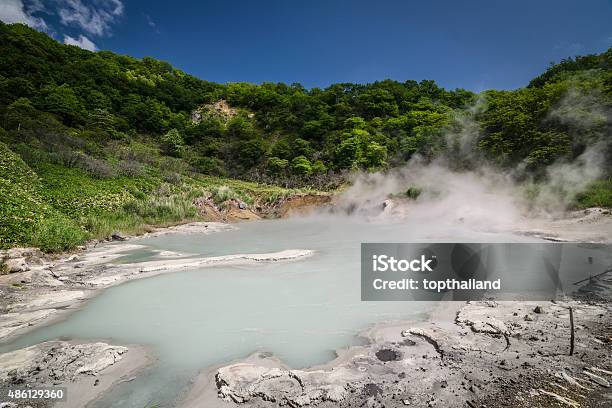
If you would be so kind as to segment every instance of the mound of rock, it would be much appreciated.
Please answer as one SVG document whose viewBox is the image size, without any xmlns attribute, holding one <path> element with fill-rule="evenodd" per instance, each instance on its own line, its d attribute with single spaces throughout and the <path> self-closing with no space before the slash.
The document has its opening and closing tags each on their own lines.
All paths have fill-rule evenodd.
<svg viewBox="0 0 612 408">
<path fill-rule="evenodd" d="M 342 401 L 346 396 L 348 392 L 345 381 L 352 378 L 356 379 L 357 375 L 344 368 L 328 371 L 312 371 L 290 370 L 277 367 L 266 367 L 243 363 L 240 363 L 221 368 L 216 375 L 216 381 L 221 398 L 235 402 L 241 403 L 257 399 L 276 402 L 280 405 L 299 406 L 307 405 L 317 402 L 331 401 L 336 402 Z"/>
<path fill-rule="evenodd" d="M 191 113 L 191 120 L 193 124 L 197 124 L 206 119 L 212 118 L 216 118 L 226 122 L 238 114 L 237 109 L 230 107 L 226 100 L 220 100 L 211 104 L 207 104 L 203 105 L 196 109 Z"/>
<path fill-rule="evenodd" d="M 51 341 L 0 355 L 0 381 L 9 384 L 57 384 L 69 381 L 73 381 L 80 376 L 96 376 L 103 370 L 117 363 L 128 351 L 127 347 L 110 345 L 103 342 L 75 344 L 63 341 Z"/>
<path fill-rule="evenodd" d="M 37 248 L 14 248 L 0 252 L 0 274 L 5 273 L 11 273 L 24 272 L 30 270 L 30 265 L 41 265 L 43 262 L 43 253 Z"/>
</svg>

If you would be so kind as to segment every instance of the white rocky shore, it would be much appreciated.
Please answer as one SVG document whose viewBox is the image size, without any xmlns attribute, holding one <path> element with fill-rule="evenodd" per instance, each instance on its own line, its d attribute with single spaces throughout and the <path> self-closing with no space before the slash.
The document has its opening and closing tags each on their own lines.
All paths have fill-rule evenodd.
<svg viewBox="0 0 612 408">
<path fill-rule="evenodd" d="M 291 369 L 268 353 L 255 353 L 245 360 L 203 371 L 184 398 L 182 408 L 208 407 L 357 407 L 553 407 L 609 407 L 612 403 L 612 335 L 609 303 L 574 300 L 542 303 L 526 302 L 441 302 L 440 307 L 426 322 L 393 324 L 374 327 L 364 334 L 371 344 L 339 351 L 337 359 L 323 366 L 304 370 Z M 573 310 L 575 321 L 575 343 L 573 355 L 569 356 L 571 335 L 569 317 L 570 306 Z"/>
<path fill-rule="evenodd" d="M 149 363 L 150 359 L 145 349 L 139 345 L 121 346 L 110 345 L 102 342 L 82 343 L 62 341 L 50 341 L 0 355 L 0 395 L 6 395 L 8 389 L 17 390 L 24 390 L 28 387 L 65 387 L 65 400 L 56 403 L 54 407 L 73 408 L 80 408 L 103 394 L 119 382 L 128 380 Z M 25 401 L 20 400 L 18 406 L 16 402 L 5 401 L 6 407 L 19 406 L 31 406 L 50 405 L 50 401 L 41 401 L 34 399 Z"/>
<path fill-rule="evenodd" d="M 129 242 L 113 242 L 96 245 L 78 254 L 64 256 L 58 259 L 47 258 L 36 249 L 24 248 L 9 250 L 6 254 L 11 273 L 0 276 L 0 343 L 5 343 L 16 337 L 44 324 L 49 324 L 80 307 L 87 300 L 106 288 L 128 281 L 177 271 L 223 265 L 247 265 L 252 263 L 290 261 L 313 255 L 311 250 L 287 250 L 278 252 L 257 254 L 239 254 L 211 257 L 198 257 L 166 251 L 159 251 L 152 261 L 133 263 L 114 262 L 130 251 L 145 248 L 135 239 Z M 70 397 L 66 402 L 59 402 L 53 406 L 81 408 L 105 392 L 113 385 L 128 378 L 147 364 L 150 358 L 143 347 L 137 345 L 119 346 L 100 342 L 50 341 L 0 355 L 0 408 L 15 408 L 14 402 L 1 398 L 9 387 L 66 386 Z M 147 235 L 155 235 L 175 233 L 212 233 L 234 228 L 228 224 L 214 223 L 194 223 L 162 230 Z M 31 407 L 51 406 L 50 402 L 27 401 Z M 124 241 L 124 237 L 118 235 L 117 240 Z"/>
</svg>

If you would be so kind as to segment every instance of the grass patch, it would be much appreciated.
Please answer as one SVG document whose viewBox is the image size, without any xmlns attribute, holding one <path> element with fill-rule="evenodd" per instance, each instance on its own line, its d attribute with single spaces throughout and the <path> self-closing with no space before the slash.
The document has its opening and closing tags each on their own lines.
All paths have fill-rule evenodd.
<svg viewBox="0 0 612 408">
<path fill-rule="evenodd" d="M 86 235 L 75 222 L 64 215 L 48 203 L 41 194 L 42 186 L 38 177 L 22 159 L 5 145 L 0 142 L 0 248 L 8 248 L 16 246 L 35 245 L 46 251 L 55 251 L 71 249 L 83 241 Z"/>
<path fill-rule="evenodd" d="M 603 207 L 612 208 L 612 179 L 606 179 L 604 180 L 599 180 L 593 183 L 583 192 L 576 197 L 576 208 Z"/>
<path fill-rule="evenodd" d="M 418 199 L 422 192 L 422 188 L 414 186 L 410 186 L 408 189 L 402 192 L 389 194 L 388 197 L 391 198 L 406 198 L 414 200 Z"/>
<path fill-rule="evenodd" d="M 291 195 L 304 193 L 315 194 L 323 194 L 320 192 L 310 188 L 290 189 L 272 185 L 261 184 L 235 179 L 229 179 L 211 176 L 197 175 L 190 182 L 196 186 L 200 186 L 213 194 L 213 200 L 219 200 L 225 195 L 230 198 L 236 198 L 248 204 L 258 203 L 264 205 L 271 205 Z M 227 192 L 219 191 L 221 189 L 229 190 Z M 219 196 L 215 199 L 215 195 Z"/>
<path fill-rule="evenodd" d="M 236 199 L 251 205 L 271 205 L 292 194 L 314 192 L 309 189 L 287 189 L 280 187 L 191 173 L 180 167 L 184 164 L 177 159 L 166 160 L 161 164 L 159 157 L 153 157 L 150 162 L 145 163 L 146 153 L 138 157 L 139 172 L 118 172 L 115 176 L 102 178 L 79 166 L 66 166 L 55 161 L 49 161 L 43 152 L 32 146 L 20 150 L 29 161 L 29 165 L 16 153 L 0 142 L 0 249 L 18 246 L 36 246 L 47 252 L 56 252 L 69 250 L 89 239 L 103 239 L 118 231 L 127 234 L 140 234 L 150 230 L 152 226 L 168 226 L 200 219 L 194 203 L 194 198 L 211 196 L 217 205 L 229 199 Z M 175 170 L 182 172 L 170 180 L 167 176 Z M 133 156 L 119 157 L 116 161 L 134 160 Z"/>
<path fill-rule="evenodd" d="M 88 234 L 82 229 L 77 226 L 74 221 L 68 219 L 62 216 L 57 216 L 44 219 L 37 227 L 32 238 L 32 244 L 37 247 L 46 252 L 57 252 L 69 250 L 80 244 L 88 238 Z"/>
</svg>

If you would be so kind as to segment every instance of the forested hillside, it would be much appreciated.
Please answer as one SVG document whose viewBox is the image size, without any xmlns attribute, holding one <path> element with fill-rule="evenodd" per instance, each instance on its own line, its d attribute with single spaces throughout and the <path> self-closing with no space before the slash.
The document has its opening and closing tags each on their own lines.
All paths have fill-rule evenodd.
<svg viewBox="0 0 612 408">
<path fill-rule="evenodd" d="M 67 230 L 76 232 L 48 249 L 66 249 L 85 236 L 101 236 L 118 227 L 133 231 L 137 225 L 194 217 L 189 201 L 201 191 L 223 187 L 221 176 L 288 187 L 335 188 L 355 169 L 382 170 L 401 165 L 417 155 L 428 161 L 444 155 L 457 168 L 470 168 L 485 162 L 504 168 L 520 168 L 517 177 L 545 178 L 547 166 L 562 161 L 570 162 L 594 144 L 607 156 L 607 167 L 592 191 L 579 197 L 575 205 L 611 205 L 610 190 L 612 83 L 612 48 L 602 54 L 569 59 L 554 65 L 524 88 L 512 91 L 487 91 L 478 95 L 462 89 L 446 91 L 431 80 L 401 82 L 386 80 L 369 84 L 340 83 L 324 88 L 306 89 L 298 84 L 266 83 L 259 85 L 244 83 L 218 84 L 199 79 L 172 67 L 169 63 L 149 58 L 138 59 L 105 51 L 92 52 L 65 45 L 23 25 L 0 25 L 0 140 L 3 153 L 9 151 L 11 166 L 28 167 L 37 184 L 35 197 L 49 205 L 57 223 L 69 224 Z M 7 237 L 16 208 L 3 198 L 0 246 L 35 243 L 42 231 L 33 231 L 23 237 Z M 7 164 L 2 164 L 2 194 L 16 195 L 14 183 L 7 193 Z M 153 210 L 162 198 L 175 201 L 171 210 Z M 272 195 L 281 193 L 270 186 Z"/>
</svg>

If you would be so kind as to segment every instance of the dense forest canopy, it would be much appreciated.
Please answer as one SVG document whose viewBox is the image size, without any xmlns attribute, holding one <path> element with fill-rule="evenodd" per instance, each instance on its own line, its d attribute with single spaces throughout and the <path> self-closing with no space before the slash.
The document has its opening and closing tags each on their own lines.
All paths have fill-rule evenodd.
<svg viewBox="0 0 612 408">
<path fill-rule="evenodd" d="M 0 110 L 3 128 L 16 140 L 47 150 L 56 149 L 62 134 L 103 146 L 114 141 L 125 141 L 136 138 L 159 145 L 165 154 L 181 158 L 196 172 L 287 184 L 314 183 L 323 185 L 349 169 L 380 169 L 400 165 L 417 153 L 428 159 L 452 150 L 448 138 L 461 124 L 457 117 L 468 112 L 480 126 L 475 146 L 483 155 L 503 166 L 513 166 L 524 161 L 533 172 L 559 159 L 573 159 L 590 140 L 583 130 L 572 128 L 572 124 L 550 117 L 550 113 L 573 88 L 597 95 L 597 103 L 609 109 L 612 100 L 611 71 L 612 52 L 566 60 L 554 65 L 524 88 L 514 91 L 486 91 L 479 96 L 464 89 L 446 90 L 429 80 L 400 82 L 385 80 L 368 84 L 339 83 L 325 88 L 306 89 L 299 84 L 265 83 L 259 85 L 247 83 L 217 84 L 196 78 L 172 67 L 169 63 L 146 57 L 141 60 L 104 51 L 91 52 L 58 43 L 46 35 L 19 24 L 11 25 L 0 24 Z M 225 100 L 235 110 L 228 116 L 205 114 L 197 123 L 191 120 L 195 108 Z M 587 132 L 601 134 L 610 120 L 600 120 Z M 109 160 L 94 151 L 81 151 L 97 159 Z M 468 110 L 479 104 L 485 107 Z"/>
</svg>

